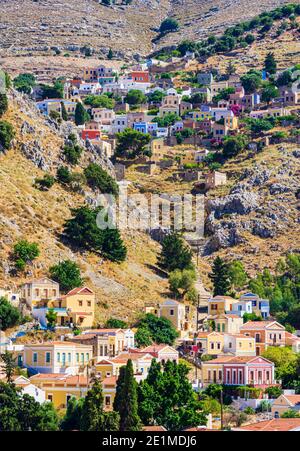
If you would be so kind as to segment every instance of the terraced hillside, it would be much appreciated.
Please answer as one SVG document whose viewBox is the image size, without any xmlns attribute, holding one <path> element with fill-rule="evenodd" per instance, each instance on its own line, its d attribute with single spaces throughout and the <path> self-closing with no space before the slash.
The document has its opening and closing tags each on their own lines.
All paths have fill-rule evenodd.
<svg viewBox="0 0 300 451">
<path fill-rule="evenodd" d="M 118 57 L 131 56 L 138 54 L 144 56 L 153 50 L 162 46 L 175 44 L 184 38 L 199 39 L 207 34 L 222 32 L 226 26 L 252 17 L 260 12 L 272 9 L 281 4 L 288 3 L 288 0 L 263 0 L 259 2 L 252 0 L 135 0 L 129 5 L 116 5 L 112 7 L 102 6 L 97 0 L 59 0 L 55 2 L 48 0 L 0 0 L 1 15 L 0 32 L 0 57 L 15 55 L 35 56 L 45 54 L 52 54 L 57 50 L 66 53 L 78 52 L 81 47 L 87 46 L 93 48 L 96 56 L 106 56 L 109 48 L 113 49 Z M 175 17 L 181 25 L 180 30 L 176 33 L 172 33 L 159 40 L 154 47 L 151 40 L 156 37 L 158 28 L 162 20 L 167 17 Z"/>
</svg>

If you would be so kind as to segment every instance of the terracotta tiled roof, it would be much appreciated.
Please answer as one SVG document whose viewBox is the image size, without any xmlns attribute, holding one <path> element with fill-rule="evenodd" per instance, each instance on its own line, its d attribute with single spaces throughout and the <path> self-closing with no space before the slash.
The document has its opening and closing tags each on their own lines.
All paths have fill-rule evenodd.
<svg viewBox="0 0 300 451">
<path fill-rule="evenodd" d="M 120 354 L 110 360 L 114 363 L 126 363 L 129 359 L 133 360 L 137 360 L 141 358 L 152 360 L 151 356 L 146 357 L 148 353 L 144 353 L 140 352 L 142 353 L 128 353 Z"/>
<path fill-rule="evenodd" d="M 118 376 L 110 376 L 105 378 L 101 381 L 102 385 L 116 385 L 117 377 Z"/>
<path fill-rule="evenodd" d="M 257 359 L 261 359 L 269 363 L 271 363 L 271 362 L 264 358 L 259 356 L 237 356 L 227 357 L 223 356 L 225 357 L 219 357 L 206 362 L 202 362 L 202 365 L 209 364 L 229 363 L 232 364 L 247 363 L 252 361 L 253 360 Z"/>
<path fill-rule="evenodd" d="M 300 418 L 281 418 L 279 419 L 273 419 L 259 422 L 243 426 L 236 428 L 236 430 L 253 431 L 290 431 L 296 428 L 300 428 Z"/>
<path fill-rule="evenodd" d="M 163 426 L 159 426 L 158 425 L 154 426 L 145 426 L 143 429 L 143 431 L 156 432 L 162 431 L 166 431 L 166 430 Z"/>
<path fill-rule="evenodd" d="M 250 329 L 253 330 L 258 330 L 265 329 L 271 325 L 272 324 L 276 323 L 276 321 L 247 321 L 242 327 L 241 325 L 241 329 L 246 330 Z M 277 324 L 279 324 L 278 322 Z"/>
<path fill-rule="evenodd" d="M 30 380 L 36 381 L 37 380 L 43 381 L 47 382 L 48 380 L 65 383 L 67 385 L 88 385 L 88 379 L 86 376 L 78 375 L 59 374 L 57 373 L 44 373 L 42 374 L 38 374 L 31 377 Z"/>
<path fill-rule="evenodd" d="M 299 404 L 300 402 L 300 395 L 284 395 L 285 398 L 293 405 Z"/>
<path fill-rule="evenodd" d="M 91 294 L 95 294 L 94 293 L 90 288 L 86 287 L 77 287 L 79 288 L 75 288 L 69 291 L 66 296 L 70 296 L 81 293 L 83 291 L 88 290 Z"/>
</svg>

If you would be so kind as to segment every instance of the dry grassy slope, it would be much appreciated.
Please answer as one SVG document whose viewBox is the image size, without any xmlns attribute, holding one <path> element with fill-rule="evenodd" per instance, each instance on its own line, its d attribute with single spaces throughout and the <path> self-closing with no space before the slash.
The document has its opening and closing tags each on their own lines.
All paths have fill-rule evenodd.
<svg viewBox="0 0 300 451">
<path fill-rule="evenodd" d="M 54 46 L 60 47 L 63 52 L 68 51 L 69 46 L 92 46 L 97 52 L 102 51 L 105 55 L 110 47 L 121 55 L 132 55 L 136 53 L 145 56 L 153 50 L 152 39 L 157 36 L 157 30 L 162 20 L 167 16 L 177 18 L 181 26 L 179 32 L 170 34 L 161 39 L 154 49 L 178 43 L 184 38 L 188 38 L 198 40 L 212 33 L 221 33 L 226 26 L 250 18 L 263 11 L 272 9 L 291 0 L 262 0 L 258 2 L 250 0 L 133 0 L 132 5 L 108 7 L 101 5 L 95 0 L 59 0 L 54 3 L 49 0 L 22 0 L 0 0 L 1 14 L 0 37 L 0 56 L 23 55 L 28 56 L 32 53 L 35 56 L 51 52 L 49 47 Z"/>
<path fill-rule="evenodd" d="M 265 11 L 271 10 L 286 3 L 292 3 L 288 0 L 263 0 L 259 1 L 247 0 L 208 0 L 204 1 L 194 0 L 171 0 L 171 6 L 170 15 L 178 20 L 181 26 L 179 32 L 167 35 L 159 41 L 158 48 L 167 45 L 172 45 L 179 42 L 183 39 L 200 40 L 211 34 L 221 34 L 227 26 L 243 21 L 247 20 Z"/>
<path fill-rule="evenodd" d="M 126 54 L 138 53 L 145 54 L 151 51 L 151 41 L 155 34 L 154 29 L 158 27 L 162 19 L 166 16 L 170 4 L 170 0 L 133 0 L 132 5 L 108 7 L 101 5 L 97 0 L 58 0 L 54 2 L 50 0 L 39 0 L 35 1 L 29 0 L 0 0 L 1 9 L 0 48 L 4 54 L 28 54 L 28 52 L 40 53 L 50 46 L 58 46 L 67 52 L 69 45 L 82 46 L 87 45 L 92 47 L 96 50 L 113 48 L 115 51 Z"/>
<path fill-rule="evenodd" d="M 98 304 L 97 311 L 97 320 L 101 321 L 112 315 L 122 318 L 132 320 L 137 317 L 145 302 L 156 302 L 160 300 L 166 288 L 166 281 L 157 276 L 155 272 L 147 265 L 155 265 L 159 246 L 142 233 L 126 233 L 124 238 L 128 247 L 128 260 L 120 265 L 102 261 L 95 255 L 87 253 L 83 254 L 75 254 L 67 247 L 60 242 L 59 237 L 65 219 L 70 216 L 70 208 L 81 205 L 83 201 L 83 197 L 69 193 L 56 184 L 47 192 L 41 192 L 33 187 L 34 178 L 44 174 L 20 153 L 20 144 L 29 138 L 20 134 L 20 127 L 23 121 L 32 122 L 30 111 L 21 111 L 17 105 L 13 102 L 5 118 L 14 124 L 17 132 L 15 147 L 5 155 L 0 155 L 0 191 L 1 195 L 0 224 L 0 286 L 17 286 L 27 277 L 46 275 L 48 267 L 62 259 L 71 258 L 78 262 L 88 284 L 96 291 Z M 11 265 L 9 255 L 15 242 L 21 238 L 36 241 L 40 246 L 41 254 L 27 274 L 18 278 L 10 276 L 8 270 Z M 38 120 L 34 118 L 34 125 L 39 131 L 44 148 L 51 147 L 51 152 L 58 153 L 61 145 L 61 139 L 45 125 L 43 119 Z"/>
</svg>

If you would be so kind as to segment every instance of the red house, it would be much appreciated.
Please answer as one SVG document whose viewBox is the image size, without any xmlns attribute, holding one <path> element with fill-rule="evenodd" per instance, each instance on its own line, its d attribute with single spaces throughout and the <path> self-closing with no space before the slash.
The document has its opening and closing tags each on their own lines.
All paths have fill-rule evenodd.
<svg viewBox="0 0 300 451">
<path fill-rule="evenodd" d="M 101 131 L 99 130 L 93 130 L 87 129 L 89 130 L 83 130 L 81 136 L 83 140 L 89 139 L 90 140 L 99 139 L 101 136 Z"/>
<path fill-rule="evenodd" d="M 149 83 L 150 81 L 149 72 L 145 71 L 132 71 L 130 75 L 133 81 L 138 82 L 145 83 Z"/>
</svg>

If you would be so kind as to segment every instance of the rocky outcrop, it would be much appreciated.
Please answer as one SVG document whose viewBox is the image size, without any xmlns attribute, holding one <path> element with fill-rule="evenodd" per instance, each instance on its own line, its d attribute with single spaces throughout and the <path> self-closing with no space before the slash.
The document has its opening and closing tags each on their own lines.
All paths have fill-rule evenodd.
<svg viewBox="0 0 300 451">
<path fill-rule="evenodd" d="M 209 201 L 207 205 L 208 211 L 214 214 L 214 217 L 218 219 L 222 218 L 225 215 L 230 215 L 234 214 L 243 215 L 250 213 L 258 207 L 258 196 L 254 192 L 250 192 L 243 189 L 238 190 L 236 187 L 231 194 L 222 198 Z"/>
</svg>

